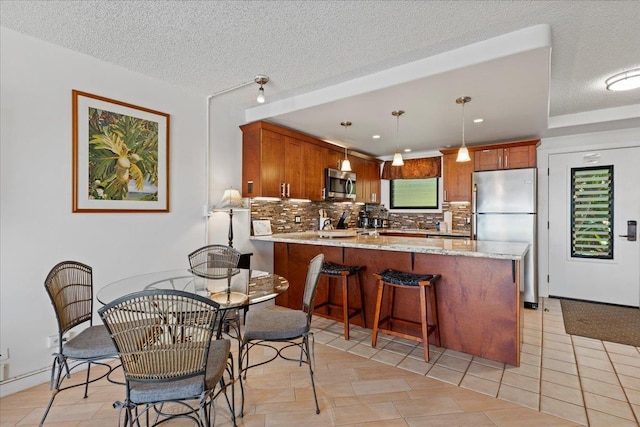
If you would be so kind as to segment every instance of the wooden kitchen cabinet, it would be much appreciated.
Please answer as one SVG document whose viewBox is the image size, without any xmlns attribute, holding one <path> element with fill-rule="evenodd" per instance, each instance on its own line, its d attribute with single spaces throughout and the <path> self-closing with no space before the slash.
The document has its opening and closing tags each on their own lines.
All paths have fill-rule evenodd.
<svg viewBox="0 0 640 427">
<path fill-rule="evenodd" d="M 257 197 L 304 198 L 305 181 L 303 180 L 304 172 L 303 149 L 305 142 L 294 137 L 264 127 L 253 124 L 241 127 L 243 131 L 243 166 L 242 175 L 243 179 L 242 190 L 243 197 Z"/>
<path fill-rule="evenodd" d="M 340 169 L 342 162 L 344 158 L 344 151 L 339 151 L 331 149 L 326 149 L 326 157 L 324 163 L 324 168 Z M 353 162 L 353 158 L 349 158 L 350 162 Z M 354 165 L 352 164 L 352 170 Z"/>
<path fill-rule="evenodd" d="M 293 138 L 267 130 L 261 130 L 260 141 L 251 141 L 249 149 L 252 153 L 250 162 L 245 163 L 243 158 L 243 197 L 250 197 L 262 196 L 267 197 L 281 197 L 302 198 L 304 183 L 302 179 L 303 175 L 302 152 L 303 143 Z M 257 170 L 251 170 L 248 164 L 257 164 Z M 253 182 L 253 185 L 247 185 L 246 182 Z M 253 157 L 260 157 L 254 160 Z"/>
<path fill-rule="evenodd" d="M 457 162 L 457 149 L 453 150 L 442 150 L 443 156 L 443 194 L 445 202 L 471 202 L 471 190 L 472 174 L 474 170 L 474 163 L 473 159 L 467 162 Z"/>
<path fill-rule="evenodd" d="M 381 189 L 379 162 L 376 160 L 365 159 L 357 156 L 350 156 L 350 158 L 352 169 L 356 174 L 356 202 L 371 203 L 380 203 L 380 187 Z"/>
<path fill-rule="evenodd" d="M 377 161 L 368 161 L 367 170 L 368 168 L 368 178 L 367 182 L 368 186 L 367 188 L 368 192 L 366 193 L 370 199 L 364 202 L 371 203 L 381 203 L 381 198 L 380 191 L 381 193 L 380 163 Z"/>
<path fill-rule="evenodd" d="M 536 147 L 540 140 L 532 140 L 506 144 L 500 144 L 482 147 L 477 147 L 473 149 L 474 161 L 474 171 L 527 168 L 536 166 Z"/>
<path fill-rule="evenodd" d="M 325 172 L 327 167 L 339 169 L 344 158 L 344 150 L 308 135 L 267 122 L 261 121 L 240 126 L 243 137 L 242 170 L 242 197 L 267 197 L 308 199 L 314 201 L 324 200 Z M 356 190 L 362 184 L 361 202 L 379 202 L 380 187 L 379 162 L 374 158 L 358 153 L 350 153 L 348 157 L 352 164 L 352 170 L 357 173 Z"/>
<path fill-rule="evenodd" d="M 313 200 L 322 200 L 324 196 L 325 178 L 323 165 L 325 164 L 327 156 L 327 149 L 323 147 L 313 144 L 304 144 L 302 157 L 303 159 L 302 180 L 304 184 L 303 191 L 303 198 Z"/>
</svg>

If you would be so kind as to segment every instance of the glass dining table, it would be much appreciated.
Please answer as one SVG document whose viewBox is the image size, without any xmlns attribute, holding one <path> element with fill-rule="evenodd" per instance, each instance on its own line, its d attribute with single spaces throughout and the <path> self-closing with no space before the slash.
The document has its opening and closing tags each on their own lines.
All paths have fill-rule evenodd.
<svg viewBox="0 0 640 427">
<path fill-rule="evenodd" d="M 185 291 L 208 297 L 220 304 L 220 308 L 224 310 L 242 308 L 246 309 L 251 305 L 270 300 L 287 291 L 289 283 L 284 277 L 264 271 L 238 268 L 211 268 L 198 272 L 188 269 L 183 269 L 155 272 L 128 277 L 108 284 L 97 291 L 96 298 L 99 303 L 106 304 L 121 297 L 134 292 L 150 289 L 173 289 Z"/>
</svg>

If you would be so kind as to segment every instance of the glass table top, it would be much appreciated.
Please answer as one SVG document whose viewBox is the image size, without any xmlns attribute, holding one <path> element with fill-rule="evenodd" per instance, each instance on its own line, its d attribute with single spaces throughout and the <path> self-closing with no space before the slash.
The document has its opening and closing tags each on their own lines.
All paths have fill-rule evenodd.
<svg viewBox="0 0 640 427">
<path fill-rule="evenodd" d="M 106 285 L 98 290 L 96 297 L 99 303 L 106 304 L 116 299 L 131 293 L 149 289 L 173 289 L 185 291 L 208 297 L 217 302 L 224 308 L 241 307 L 269 300 L 287 291 L 289 283 L 284 277 L 264 271 L 244 269 L 228 269 L 210 269 L 206 271 L 197 273 L 187 269 L 173 270 L 143 274 L 122 279 Z"/>
</svg>

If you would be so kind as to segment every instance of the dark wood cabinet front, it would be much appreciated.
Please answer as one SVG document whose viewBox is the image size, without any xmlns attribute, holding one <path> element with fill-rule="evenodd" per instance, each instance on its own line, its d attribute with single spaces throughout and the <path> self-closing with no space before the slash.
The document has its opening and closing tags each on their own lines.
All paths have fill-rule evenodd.
<svg viewBox="0 0 640 427">
<path fill-rule="evenodd" d="M 473 151 L 474 159 L 474 171 L 509 169 L 527 168 L 536 166 L 536 147 L 540 140 L 532 140 L 508 144 L 501 144 L 483 147 L 474 147 Z"/>
</svg>

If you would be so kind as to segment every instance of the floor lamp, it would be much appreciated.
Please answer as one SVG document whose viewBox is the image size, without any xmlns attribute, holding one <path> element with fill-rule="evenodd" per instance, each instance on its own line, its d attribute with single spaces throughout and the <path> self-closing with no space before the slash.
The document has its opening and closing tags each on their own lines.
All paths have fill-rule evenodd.
<svg viewBox="0 0 640 427">
<path fill-rule="evenodd" d="M 228 243 L 229 247 L 233 247 L 233 210 L 246 210 L 248 209 L 239 191 L 232 187 L 224 191 L 221 201 L 212 209 L 215 211 L 221 211 L 228 212 L 229 216 L 229 220 Z"/>
</svg>

